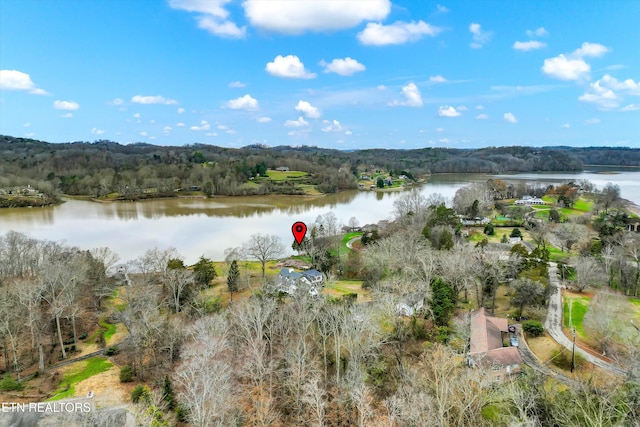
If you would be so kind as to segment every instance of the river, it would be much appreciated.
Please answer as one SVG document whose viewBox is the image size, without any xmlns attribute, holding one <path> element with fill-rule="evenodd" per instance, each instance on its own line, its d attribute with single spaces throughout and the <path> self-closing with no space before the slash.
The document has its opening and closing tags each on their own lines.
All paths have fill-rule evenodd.
<svg viewBox="0 0 640 427">
<path fill-rule="evenodd" d="M 138 202 L 97 203 L 88 201 L 70 200 L 58 206 L 43 208 L 0 209 L 0 235 L 12 230 L 22 232 L 36 238 L 60 241 L 84 249 L 105 246 L 116 252 L 124 262 L 133 259 L 154 247 L 164 248 L 175 247 L 188 263 L 194 263 L 200 255 L 223 261 L 225 249 L 240 246 L 254 233 L 276 234 L 280 237 L 289 251 L 292 240 L 291 225 L 298 220 L 312 225 L 318 215 L 333 211 L 341 222 L 347 223 L 351 217 L 356 217 L 360 225 L 391 219 L 394 201 L 402 192 L 349 191 L 338 194 L 316 197 L 263 196 L 245 197 L 216 197 L 212 199 L 169 199 Z M 433 176 L 419 190 L 424 194 L 439 193 L 450 200 L 459 188 L 471 182 L 482 182 L 493 177 L 512 182 L 523 180 L 544 183 L 561 183 L 570 180 L 587 179 L 601 189 L 608 181 L 620 186 L 621 196 L 640 205 L 640 169 L 624 170 L 600 169 L 580 173 L 529 173 L 513 175 L 451 174 Z"/>
</svg>

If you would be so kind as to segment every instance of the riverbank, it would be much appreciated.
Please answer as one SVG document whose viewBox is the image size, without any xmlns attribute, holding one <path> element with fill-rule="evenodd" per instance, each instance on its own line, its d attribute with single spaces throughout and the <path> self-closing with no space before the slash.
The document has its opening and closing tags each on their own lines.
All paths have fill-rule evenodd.
<svg viewBox="0 0 640 427">
<path fill-rule="evenodd" d="M 621 199 L 623 204 L 624 208 L 631 213 L 639 217 L 640 217 L 640 206 L 637 204 L 627 199 Z"/>
</svg>

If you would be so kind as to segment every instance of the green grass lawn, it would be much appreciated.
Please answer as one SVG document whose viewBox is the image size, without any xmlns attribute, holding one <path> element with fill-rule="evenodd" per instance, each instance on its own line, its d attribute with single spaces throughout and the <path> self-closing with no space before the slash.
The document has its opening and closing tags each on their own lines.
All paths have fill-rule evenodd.
<svg viewBox="0 0 640 427">
<path fill-rule="evenodd" d="M 100 373 L 107 371 L 114 365 L 104 357 L 94 357 L 85 361 L 79 362 L 73 365 L 73 369 L 66 373 L 63 378 L 53 396 L 48 401 L 58 400 L 66 398 L 73 397 L 75 392 L 74 386 L 78 383 Z"/>
<path fill-rule="evenodd" d="M 560 249 L 554 246 L 548 244 L 546 247 L 549 252 L 549 255 L 550 261 L 555 262 L 566 260 L 568 256 L 568 254 Z"/>
<path fill-rule="evenodd" d="M 575 202 L 573 208 L 575 210 L 581 211 L 584 212 L 589 212 L 592 210 L 593 206 L 593 201 L 591 200 L 587 200 L 583 198 L 581 198 Z"/>
<path fill-rule="evenodd" d="M 588 310 L 590 298 L 586 297 L 577 297 L 565 296 L 563 313 L 564 319 L 564 324 L 566 328 L 570 329 L 571 325 L 575 326 L 577 334 L 581 339 L 585 340 L 588 338 L 583 329 L 583 323 L 584 317 Z M 571 313 L 571 319 L 569 318 Z M 570 308 L 570 303 L 571 305 L 571 311 Z"/>
<path fill-rule="evenodd" d="M 299 171 L 278 171 L 268 170 L 267 175 L 271 180 L 276 181 L 283 181 L 287 180 L 298 179 L 308 175 L 307 172 Z"/>
<path fill-rule="evenodd" d="M 347 256 L 350 249 L 346 246 L 348 241 L 357 236 L 360 236 L 364 233 L 360 232 L 351 232 L 345 234 L 341 242 L 340 249 L 340 255 L 343 256 L 341 255 Z"/>
<path fill-rule="evenodd" d="M 117 330 L 116 324 L 111 324 L 107 322 L 103 319 L 101 319 L 99 323 L 101 327 L 105 329 L 104 336 L 106 343 L 116 332 L 116 328 Z"/>
</svg>

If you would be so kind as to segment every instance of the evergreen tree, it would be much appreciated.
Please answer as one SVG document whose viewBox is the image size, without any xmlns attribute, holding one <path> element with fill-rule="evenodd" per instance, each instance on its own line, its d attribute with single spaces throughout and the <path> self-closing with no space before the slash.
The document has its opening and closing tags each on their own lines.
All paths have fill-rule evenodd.
<svg viewBox="0 0 640 427">
<path fill-rule="evenodd" d="M 198 262 L 193 266 L 193 270 L 195 274 L 195 281 L 204 287 L 208 287 L 211 280 L 217 277 L 217 272 L 213 263 L 210 259 L 201 256 Z"/>
<path fill-rule="evenodd" d="M 227 283 L 228 289 L 230 293 L 231 299 L 232 300 L 233 293 L 238 290 L 238 282 L 240 274 L 237 262 L 236 260 L 233 260 L 230 267 L 227 278 Z"/>
<path fill-rule="evenodd" d="M 447 326 L 449 323 L 455 311 L 456 295 L 453 289 L 450 285 L 440 278 L 435 278 L 432 283 L 432 296 L 430 303 L 434 321 L 439 326 Z"/>
</svg>

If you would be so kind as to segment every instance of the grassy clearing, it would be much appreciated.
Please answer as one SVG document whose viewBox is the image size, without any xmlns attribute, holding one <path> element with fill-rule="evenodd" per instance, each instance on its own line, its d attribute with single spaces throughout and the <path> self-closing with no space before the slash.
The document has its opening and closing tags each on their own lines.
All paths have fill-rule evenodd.
<svg viewBox="0 0 640 427">
<path fill-rule="evenodd" d="M 556 247 L 551 245 L 547 245 L 546 247 L 549 252 L 549 255 L 550 261 L 555 262 L 561 261 L 567 259 L 568 255 L 567 253 Z"/>
<path fill-rule="evenodd" d="M 568 295 L 564 295 L 564 308 L 563 312 L 564 320 L 564 326 L 568 329 L 570 329 L 572 325 L 575 326 L 577 334 L 582 340 L 586 340 L 588 338 L 583 329 L 583 323 L 584 317 L 588 310 L 590 299 L 589 297 L 580 297 Z"/>
<path fill-rule="evenodd" d="M 111 324 L 107 322 L 103 319 L 101 319 L 99 323 L 101 327 L 105 328 L 104 335 L 105 341 L 108 342 L 111 337 L 116 333 L 117 328 L 116 324 Z"/>
<path fill-rule="evenodd" d="M 345 257 L 349 255 L 348 254 L 350 250 L 347 246 L 347 244 L 351 239 L 355 237 L 360 236 L 364 233 L 361 232 L 349 232 L 351 233 L 346 233 L 342 239 L 340 246 L 340 255 Z"/>
<path fill-rule="evenodd" d="M 354 293 L 357 294 L 357 301 L 362 302 L 370 301 L 371 300 L 369 291 L 362 288 L 362 280 L 340 280 L 333 283 L 327 284 L 323 289 L 322 294 L 329 296 L 336 296 L 340 297 L 345 295 Z"/>
<path fill-rule="evenodd" d="M 592 211 L 593 207 L 593 201 L 582 198 L 581 198 L 575 202 L 573 208 L 575 210 L 584 212 L 588 212 Z"/>
<path fill-rule="evenodd" d="M 267 173 L 267 177 L 274 181 L 283 181 L 302 178 L 307 175 L 307 172 L 299 171 L 278 171 L 268 170 Z"/>
<path fill-rule="evenodd" d="M 54 394 L 48 401 L 58 400 L 66 398 L 73 397 L 75 392 L 75 384 L 108 370 L 114 365 L 103 357 L 94 357 L 82 362 L 78 362 L 72 365 L 68 372 L 65 373 L 63 378 Z"/>
</svg>

